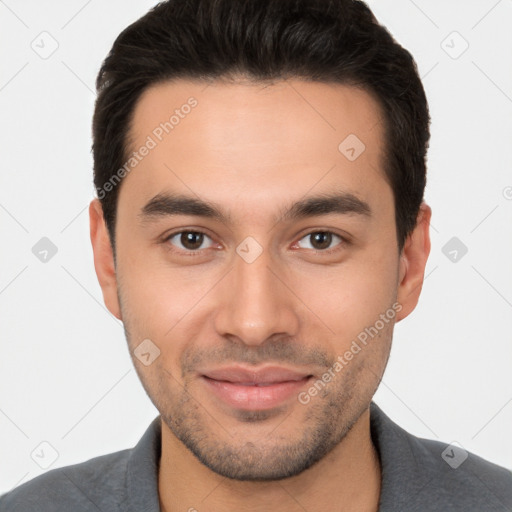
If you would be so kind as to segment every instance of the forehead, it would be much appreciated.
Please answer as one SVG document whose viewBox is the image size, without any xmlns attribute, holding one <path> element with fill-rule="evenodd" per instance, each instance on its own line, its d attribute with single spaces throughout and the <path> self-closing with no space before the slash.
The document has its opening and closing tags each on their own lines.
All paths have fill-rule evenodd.
<svg viewBox="0 0 512 512">
<path fill-rule="evenodd" d="M 335 187 L 357 195 L 361 192 L 377 197 L 380 189 L 389 189 L 381 164 L 384 144 L 384 128 L 379 104 L 369 93 L 351 86 L 294 80 L 279 81 L 272 84 L 241 82 L 214 82 L 209 84 L 195 81 L 177 80 L 154 85 L 142 94 L 134 110 L 129 139 L 130 152 L 143 153 L 125 179 L 122 188 L 137 202 L 137 198 L 147 199 L 167 189 L 219 200 L 239 201 L 241 206 L 249 207 L 291 197 L 299 197 L 310 191 L 325 192 Z M 246 202 L 249 197 L 255 202 Z M 151 149 L 141 151 L 145 146 Z"/>
</svg>

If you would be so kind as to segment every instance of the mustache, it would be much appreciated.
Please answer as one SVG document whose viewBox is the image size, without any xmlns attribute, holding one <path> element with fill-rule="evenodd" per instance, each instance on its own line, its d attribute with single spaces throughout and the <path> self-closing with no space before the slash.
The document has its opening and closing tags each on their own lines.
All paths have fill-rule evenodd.
<svg viewBox="0 0 512 512">
<path fill-rule="evenodd" d="M 260 345 L 252 346 L 247 345 L 241 341 L 230 341 L 220 346 L 216 345 L 208 348 L 191 347 L 183 352 L 180 363 L 183 373 L 192 372 L 199 366 L 232 363 L 243 363 L 256 366 L 266 363 L 284 363 L 288 365 L 305 366 L 313 365 L 328 368 L 334 364 L 336 357 L 328 355 L 325 350 L 306 346 L 294 340 L 279 340 L 277 341 L 268 341 Z"/>
</svg>

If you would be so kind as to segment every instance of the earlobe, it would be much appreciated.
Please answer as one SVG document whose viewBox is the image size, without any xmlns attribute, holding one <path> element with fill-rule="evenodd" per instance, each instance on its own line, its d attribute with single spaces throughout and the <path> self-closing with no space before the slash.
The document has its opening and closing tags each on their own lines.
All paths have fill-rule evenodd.
<svg viewBox="0 0 512 512">
<path fill-rule="evenodd" d="M 104 220 L 102 206 L 98 199 L 91 200 L 89 208 L 90 230 L 90 235 L 94 257 L 94 264 L 97 277 L 102 290 L 104 301 L 107 308 L 117 319 L 122 320 L 121 312 L 118 298 L 117 283 L 117 279 L 113 253 L 106 225 Z"/>
<path fill-rule="evenodd" d="M 431 209 L 426 203 L 422 203 L 417 218 L 417 223 L 412 233 L 408 236 L 400 257 L 399 279 L 398 286 L 398 294 L 397 298 L 402 307 L 400 312 L 397 316 L 397 322 L 408 316 L 415 308 L 419 299 L 423 283 L 425 269 L 431 246 L 429 230 L 431 215 Z"/>
</svg>

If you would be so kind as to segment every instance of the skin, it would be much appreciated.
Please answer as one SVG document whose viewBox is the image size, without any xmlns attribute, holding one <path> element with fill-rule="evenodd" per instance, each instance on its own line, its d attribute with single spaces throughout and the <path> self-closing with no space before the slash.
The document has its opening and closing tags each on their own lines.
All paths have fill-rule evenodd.
<svg viewBox="0 0 512 512">
<path fill-rule="evenodd" d="M 378 103 L 367 93 L 354 87 L 292 80 L 265 86 L 241 80 L 234 83 L 216 81 L 209 84 L 180 80 L 149 87 L 136 105 L 131 131 L 132 149 L 140 147 L 153 130 L 192 95 L 199 103 L 124 179 L 120 189 L 116 227 L 116 265 L 98 199 L 91 202 L 89 213 L 95 266 L 107 308 L 124 323 L 130 352 L 143 386 L 162 416 L 162 450 L 159 474 L 159 494 L 162 510 L 263 511 L 335 510 L 377 511 L 381 479 L 379 461 L 370 436 L 369 405 L 385 369 L 390 350 L 394 323 L 406 317 L 418 302 L 430 247 L 429 228 L 431 209 L 422 203 L 416 227 L 398 253 L 393 194 L 382 168 L 384 137 Z M 371 326 L 397 302 L 401 311 L 305 405 L 294 396 L 269 411 L 249 411 L 225 404 L 210 392 L 201 377 L 201 370 L 237 362 L 260 367 L 276 364 L 321 377 L 366 327 Z M 295 201 L 335 190 L 350 193 L 369 204 L 371 215 L 333 213 L 286 221 L 279 213 Z M 165 192 L 182 193 L 214 203 L 230 215 L 230 222 L 190 215 L 141 217 L 141 210 L 155 195 Z M 337 148 L 349 134 L 356 134 L 367 148 L 355 161 L 349 161 Z M 133 350 L 148 337 L 160 349 L 160 356 L 147 367 L 134 357 Z M 263 252 L 249 264 L 235 250 L 248 235 L 258 242 Z M 190 248 L 177 234 L 181 231 L 205 231 L 206 235 L 199 249 Z M 327 241 L 327 249 L 315 242 L 314 232 L 338 234 Z"/>
</svg>

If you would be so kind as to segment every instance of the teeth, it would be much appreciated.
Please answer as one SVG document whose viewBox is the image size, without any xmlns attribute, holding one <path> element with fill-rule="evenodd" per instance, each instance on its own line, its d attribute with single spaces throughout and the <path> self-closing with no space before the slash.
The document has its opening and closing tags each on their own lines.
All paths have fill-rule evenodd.
<svg viewBox="0 0 512 512">
<path fill-rule="evenodd" d="M 243 383 L 241 382 L 237 384 L 239 385 L 248 386 L 258 386 L 256 387 L 265 386 L 269 386 L 275 383 L 252 383 L 254 382 L 247 383 Z"/>
</svg>

